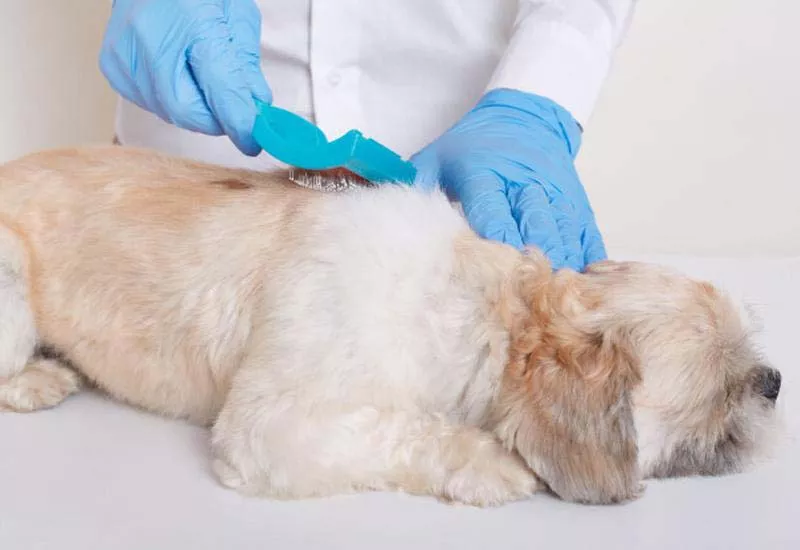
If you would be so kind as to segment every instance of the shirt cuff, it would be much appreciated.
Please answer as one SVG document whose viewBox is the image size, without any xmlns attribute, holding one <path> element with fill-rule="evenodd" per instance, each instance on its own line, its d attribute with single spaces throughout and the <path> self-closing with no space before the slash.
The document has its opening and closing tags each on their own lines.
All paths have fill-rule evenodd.
<svg viewBox="0 0 800 550">
<path fill-rule="evenodd" d="M 608 73 L 614 47 L 610 44 L 598 44 L 571 26 L 558 22 L 535 22 L 535 28 L 519 28 L 512 37 L 506 51 L 488 85 L 487 91 L 499 88 L 511 88 L 545 97 L 557 103 L 569 112 L 581 126 L 585 126 L 597 100 L 603 83 Z"/>
</svg>

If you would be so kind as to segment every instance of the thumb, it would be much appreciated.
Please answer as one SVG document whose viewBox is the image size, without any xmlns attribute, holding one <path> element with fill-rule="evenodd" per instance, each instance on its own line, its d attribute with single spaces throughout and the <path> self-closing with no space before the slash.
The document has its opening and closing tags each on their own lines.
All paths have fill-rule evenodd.
<svg viewBox="0 0 800 550">
<path fill-rule="evenodd" d="M 523 246 L 523 242 L 517 222 L 513 216 L 512 207 L 506 194 L 505 183 L 502 179 L 492 172 L 487 170 L 472 170 L 466 167 L 460 167 L 447 173 L 446 187 L 461 204 L 465 215 L 472 228 L 481 236 L 487 239 L 503 242 L 521 250 Z"/>
<path fill-rule="evenodd" d="M 264 103 L 271 104 L 273 100 L 273 96 L 272 91 L 267 82 L 261 70 L 259 65 L 248 65 L 249 68 L 246 72 L 245 78 L 249 88 L 254 98 Z"/>
<path fill-rule="evenodd" d="M 436 151 L 434 145 L 429 145 L 424 149 L 411 157 L 410 162 L 413 164 L 417 171 L 414 183 L 415 186 L 422 189 L 430 190 L 438 188 L 440 184 L 441 174 L 439 159 Z"/>
</svg>

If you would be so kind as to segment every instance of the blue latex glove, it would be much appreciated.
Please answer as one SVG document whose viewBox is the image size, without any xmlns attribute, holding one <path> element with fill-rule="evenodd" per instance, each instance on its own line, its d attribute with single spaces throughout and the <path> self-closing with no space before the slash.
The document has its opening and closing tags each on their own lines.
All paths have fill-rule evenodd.
<svg viewBox="0 0 800 550">
<path fill-rule="evenodd" d="M 251 135 L 257 111 L 252 97 L 268 103 L 272 102 L 272 93 L 260 69 L 260 13 L 253 0 L 114 0 L 100 55 L 100 68 L 113 88 L 126 99 L 182 128 L 210 135 L 227 135 L 243 153 L 256 156 L 261 150 Z"/>
<path fill-rule="evenodd" d="M 555 268 L 568 267 L 577 270 L 606 257 L 605 248 L 586 194 L 575 169 L 574 160 L 581 141 L 581 130 L 569 113 L 547 98 L 514 90 L 498 89 L 490 92 L 451 129 L 411 159 L 418 169 L 417 185 L 428 186 L 439 183 L 451 198 L 460 202 L 471 226 L 483 237 L 501 241 L 516 247 L 535 245 L 547 255 Z"/>
</svg>

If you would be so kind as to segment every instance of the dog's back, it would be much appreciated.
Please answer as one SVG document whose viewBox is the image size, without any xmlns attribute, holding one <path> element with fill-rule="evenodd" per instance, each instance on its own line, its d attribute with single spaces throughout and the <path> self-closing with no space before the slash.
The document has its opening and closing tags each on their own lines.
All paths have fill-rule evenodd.
<svg viewBox="0 0 800 550">
<path fill-rule="evenodd" d="M 319 193 L 296 186 L 280 175 L 225 169 L 120 147 L 41 152 L 0 167 L 0 223 L 20 237 L 29 265 L 29 289 L 39 343 L 57 350 L 94 381 L 119 398 L 162 413 L 208 422 L 216 415 L 257 323 L 274 322 L 278 331 L 288 330 L 286 318 L 291 316 L 304 331 L 289 338 L 294 349 L 304 340 L 321 350 L 320 362 L 335 359 L 337 350 L 358 345 L 360 363 L 374 365 L 377 384 L 390 384 L 393 376 L 409 374 L 408 368 L 390 368 L 396 361 L 422 365 L 443 352 L 428 345 L 446 346 L 444 352 L 471 357 L 451 333 L 455 327 L 444 326 L 427 313 L 464 290 L 452 286 L 453 242 L 461 234 L 472 237 L 463 218 L 454 211 L 443 196 L 391 186 L 336 195 Z M 405 383 L 426 385 L 411 372 Z M 480 299 L 463 302 L 470 308 Z"/>
</svg>

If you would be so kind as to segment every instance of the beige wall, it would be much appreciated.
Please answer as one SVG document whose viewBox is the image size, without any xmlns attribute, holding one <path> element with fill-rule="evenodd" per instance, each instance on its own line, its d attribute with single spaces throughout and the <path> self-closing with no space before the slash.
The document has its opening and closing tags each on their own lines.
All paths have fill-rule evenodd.
<svg viewBox="0 0 800 550">
<path fill-rule="evenodd" d="M 786 0 L 641 0 L 631 29 L 620 53 L 597 110 L 588 127 L 580 166 L 612 251 L 684 253 L 716 255 L 800 255 L 800 178 L 797 173 L 800 142 L 797 132 L 800 127 L 800 1 Z"/>
<path fill-rule="evenodd" d="M 800 181 L 794 168 L 800 152 L 795 131 L 800 125 L 800 36 L 796 24 L 800 19 L 800 1 L 778 0 L 641 0 L 635 21 L 619 55 L 595 116 L 588 126 L 580 163 L 583 178 L 592 196 L 612 252 L 656 252 L 719 255 L 800 255 Z M 0 161 L 35 149 L 76 143 L 109 141 L 112 132 L 114 99 L 96 68 L 96 56 L 110 0 L 0 0 Z"/>
<path fill-rule="evenodd" d="M 6 160 L 36 149 L 87 142 L 109 141 L 113 135 L 114 96 L 107 88 L 97 66 L 97 55 L 107 14 L 111 4 L 110 0 L 0 0 L 0 128 L 0 160 Z"/>
</svg>

